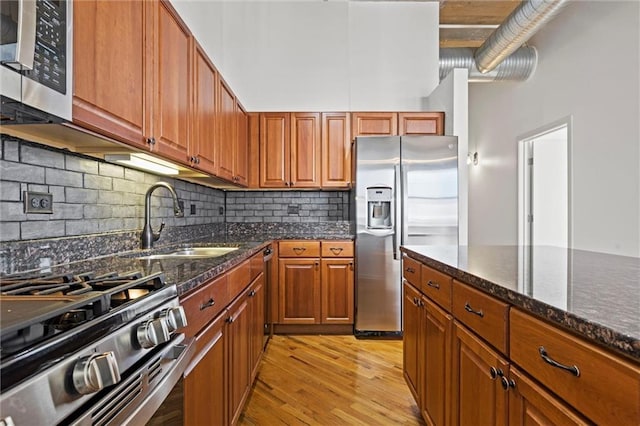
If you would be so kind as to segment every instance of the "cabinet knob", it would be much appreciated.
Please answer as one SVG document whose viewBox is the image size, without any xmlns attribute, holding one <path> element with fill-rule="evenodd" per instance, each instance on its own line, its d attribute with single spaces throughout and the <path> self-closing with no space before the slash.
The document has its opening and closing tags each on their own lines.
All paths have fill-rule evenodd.
<svg viewBox="0 0 640 426">
<path fill-rule="evenodd" d="M 155 145 L 156 141 L 154 137 L 151 137 L 147 139 L 147 144 L 151 145 Z"/>
<path fill-rule="evenodd" d="M 430 280 L 427 283 L 428 286 L 439 290 L 440 286 L 437 282 L 434 282 Z"/>
<path fill-rule="evenodd" d="M 490 376 L 492 380 L 494 380 L 498 377 L 498 373 L 496 368 L 492 366 L 491 368 L 490 366 Z"/>
</svg>

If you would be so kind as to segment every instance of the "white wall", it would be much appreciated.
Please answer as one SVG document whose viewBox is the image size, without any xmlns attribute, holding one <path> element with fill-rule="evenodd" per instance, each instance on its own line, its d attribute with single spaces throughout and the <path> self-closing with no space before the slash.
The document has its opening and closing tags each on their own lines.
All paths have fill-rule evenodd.
<svg viewBox="0 0 640 426">
<path fill-rule="evenodd" d="M 574 248 L 640 256 L 640 1 L 580 1 L 571 3 L 529 42 L 539 50 L 539 63 L 535 75 L 526 82 L 511 83 L 471 84 L 469 92 L 470 146 L 477 144 L 481 165 L 470 169 L 469 184 L 469 244 L 517 244 L 517 137 L 567 116 L 573 116 L 572 155 L 572 231 Z"/>
<path fill-rule="evenodd" d="M 173 5 L 202 45 L 248 111 L 328 111 L 423 110 L 426 97 L 438 84 L 438 3 L 422 2 L 270 1 L 217 1 L 172 0 Z"/>
<path fill-rule="evenodd" d="M 459 245 L 468 245 L 468 171 L 467 158 L 469 150 L 468 139 L 468 69 L 453 69 L 428 97 L 425 105 L 427 111 L 445 111 L 445 135 L 453 135 L 458 137 L 458 237 Z"/>
</svg>

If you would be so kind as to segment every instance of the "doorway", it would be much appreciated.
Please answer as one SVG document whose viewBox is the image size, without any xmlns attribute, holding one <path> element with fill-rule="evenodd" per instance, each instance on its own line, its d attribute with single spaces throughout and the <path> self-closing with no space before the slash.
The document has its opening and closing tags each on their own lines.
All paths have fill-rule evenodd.
<svg viewBox="0 0 640 426">
<path fill-rule="evenodd" d="M 519 203 L 518 214 L 518 242 L 521 247 L 519 285 L 526 293 L 544 300 L 552 298 L 560 303 L 567 302 L 568 293 L 569 263 L 567 248 L 571 248 L 571 210 L 570 195 L 571 159 L 571 116 L 522 136 L 518 140 L 518 167 L 519 173 L 518 196 Z M 543 279 L 535 273 L 541 271 L 542 262 L 546 265 L 546 275 Z M 557 276 L 549 276 L 549 271 L 557 271 Z M 540 247 L 550 245 L 553 249 Z M 551 269 L 549 262 L 554 264 Z"/>
</svg>

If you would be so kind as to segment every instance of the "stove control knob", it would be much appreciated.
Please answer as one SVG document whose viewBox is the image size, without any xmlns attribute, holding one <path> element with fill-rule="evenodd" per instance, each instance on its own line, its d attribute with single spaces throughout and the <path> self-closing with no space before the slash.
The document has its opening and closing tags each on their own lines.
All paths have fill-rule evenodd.
<svg viewBox="0 0 640 426">
<path fill-rule="evenodd" d="M 75 364 L 72 374 L 73 384 L 76 390 L 80 394 L 89 394 L 97 392 L 106 387 L 118 383 L 121 379 L 116 359 L 113 352 L 107 352 L 92 355 L 82 358 Z"/>
<path fill-rule="evenodd" d="M 137 339 L 142 348 L 150 348 L 169 341 L 170 339 L 170 334 L 167 322 L 164 318 L 155 318 L 157 319 L 148 320 L 137 328 Z"/>
<path fill-rule="evenodd" d="M 187 325 L 187 320 L 185 312 L 182 306 L 178 306 L 164 310 L 161 315 L 161 318 L 164 318 L 167 323 L 168 328 L 169 332 L 173 332 Z"/>
</svg>

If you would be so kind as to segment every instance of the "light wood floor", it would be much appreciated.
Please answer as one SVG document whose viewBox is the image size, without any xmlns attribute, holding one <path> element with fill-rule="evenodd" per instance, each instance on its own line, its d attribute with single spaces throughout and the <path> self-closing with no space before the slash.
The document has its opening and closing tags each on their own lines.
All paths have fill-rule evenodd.
<svg viewBox="0 0 640 426">
<path fill-rule="evenodd" d="M 359 340 L 351 336 L 274 336 L 268 346 L 246 407 L 239 421 L 241 425 L 424 425 L 402 374 L 402 342 L 393 340 Z"/>
</svg>

